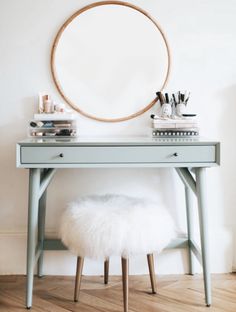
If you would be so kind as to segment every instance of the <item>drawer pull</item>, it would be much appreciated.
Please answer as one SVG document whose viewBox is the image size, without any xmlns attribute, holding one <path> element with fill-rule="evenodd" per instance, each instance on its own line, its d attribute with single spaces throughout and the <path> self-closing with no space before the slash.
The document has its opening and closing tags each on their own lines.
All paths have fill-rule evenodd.
<svg viewBox="0 0 236 312">
<path fill-rule="evenodd" d="M 178 156 L 178 153 L 176 152 L 172 155 L 176 157 Z"/>
<path fill-rule="evenodd" d="M 59 157 L 63 158 L 65 156 L 63 155 L 65 154 L 61 153 L 60 152 Z"/>
</svg>

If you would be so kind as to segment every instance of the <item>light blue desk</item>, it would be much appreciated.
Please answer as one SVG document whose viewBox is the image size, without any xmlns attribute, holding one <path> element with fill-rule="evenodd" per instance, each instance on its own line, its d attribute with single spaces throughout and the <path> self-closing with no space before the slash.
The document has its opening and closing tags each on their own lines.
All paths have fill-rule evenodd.
<svg viewBox="0 0 236 312">
<path fill-rule="evenodd" d="M 205 170 L 209 168 L 220 164 L 220 146 L 218 142 L 197 138 L 190 139 L 164 138 L 160 139 L 145 137 L 132 137 L 130 138 L 89 138 L 67 139 L 27 139 L 17 144 L 17 168 L 29 168 L 28 229 L 27 254 L 27 280 L 26 307 L 30 308 L 32 304 L 34 266 L 38 263 L 38 276 L 42 276 L 43 250 L 61 250 L 65 248 L 59 240 L 44 239 L 46 202 L 46 190 L 54 175 L 56 169 L 71 168 L 97 168 L 120 167 L 171 167 L 175 169 L 185 186 L 187 225 L 188 238 L 171 242 L 169 248 L 178 248 L 187 247 L 189 252 L 189 273 L 193 275 L 193 253 L 203 266 L 206 305 L 211 306 L 211 285 L 208 250 L 207 226 L 206 191 Z M 201 251 L 193 240 L 192 219 L 192 194 L 197 195 L 201 245 Z"/>
</svg>

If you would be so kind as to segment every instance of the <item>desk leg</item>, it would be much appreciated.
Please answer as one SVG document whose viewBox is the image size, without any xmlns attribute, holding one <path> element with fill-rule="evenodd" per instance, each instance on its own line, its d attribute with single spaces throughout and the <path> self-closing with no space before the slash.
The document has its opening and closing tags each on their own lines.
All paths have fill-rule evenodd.
<svg viewBox="0 0 236 312">
<path fill-rule="evenodd" d="M 44 193 L 40 199 L 39 203 L 38 222 L 38 242 L 41 249 L 41 252 L 38 261 L 38 277 L 42 277 L 43 275 L 43 265 L 44 247 L 44 243 L 45 229 L 45 225 L 46 207 L 46 193 L 47 191 L 45 189 Z"/>
<path fill-rule="evenodd" d="M 201 241 L 202 260 L 203 270 L 204 283 L 205 293 L 205 297 L 206 305 L 209 307 L 211 304 L 211 279 L 210 272 L 209 253 L 208 234 L 208 230 L 206 202 L 206 197 L 207 195 L 206 188 L 205 173 L 206 169 L 204 168 L 196 168 L 196 187 L 198 202 L 198 207 L 199 221 Z"/>
<path fill-rule="evenodd" d="M 33 280 L 34 274 L 34 266 L 35 258 L 36 242 L 38 211 L 38 201 L 40 182 L 40 169 L 29 169 L 29 188 L 28 211 L 28 223 L 27 246 L 27 273 L 26 296 L 26 306 L 28 309 L 31 308 L 32 304 Z"/>
<path fill-rule="evenodd" d="M 185 191 L 186 209 L 187 225 L 188 243 L 188 249 L 189 267 L 189 273 L 190 275 L 194 275 L 194 264 L 193 260 L 194 260 L 193 254 L 191 246 L 191 242 L 193 239 L 193 223 L 194 225 L 193 218 L 193 194 L 190 188 L 186 186 L 185 187 Z"/>
</svg>

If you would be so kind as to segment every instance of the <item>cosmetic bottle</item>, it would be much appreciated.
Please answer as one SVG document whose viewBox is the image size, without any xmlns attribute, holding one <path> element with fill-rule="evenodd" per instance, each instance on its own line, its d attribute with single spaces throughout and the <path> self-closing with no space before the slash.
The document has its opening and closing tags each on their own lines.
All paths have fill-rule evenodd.
<svg viewBox="0 0 236 312">
<path fill-rule="evenodd" d="M 45 95 L 43 103 L 44 111 L 44 113 L 52 113 L 53 111 L 53 103 L 49 95 Z"/>
</svg>

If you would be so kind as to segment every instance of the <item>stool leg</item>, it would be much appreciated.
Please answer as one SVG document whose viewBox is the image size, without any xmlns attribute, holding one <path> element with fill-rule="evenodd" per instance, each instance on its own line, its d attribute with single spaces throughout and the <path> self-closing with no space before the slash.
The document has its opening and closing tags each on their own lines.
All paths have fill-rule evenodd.
<svg viewBox="0 0 236 312">
<path fill-rule="evenodd" d="M 123 258 L 123 256 L 121 260 L 122 264 L 122 273 L 123 291 L 123 298 L 124 308 L 124 312 L 128 312 L 128 296 L 129 292 L 128 285 L 129 265 L 129 260 L 127 258 Z"/>
<path fill-rule="evenodd" d="M 82 272 L 83 268 L 84 258 L 80 257 L 77 257 L 77 261 L 76 276 L 75 282 L 74 297 L 74 301 L 77 302 L 78 300 L 80 288 L 81 282 Z"/>
<path fill-rule="evenodd" d="M 152 293 L 155 294 L 157 293 L 156 279 L 155 274 L 154 262 L 154 258 L 153 254 L 148 254 L 147 257 L 149 270 L 151 285 L 152 289 Z"/>
<path fill-rule="evenodd" d="M 104 262 L 104 284 L 108 284 L 109 274 L 109 258 L 107 258 Z"/>
</svg>

